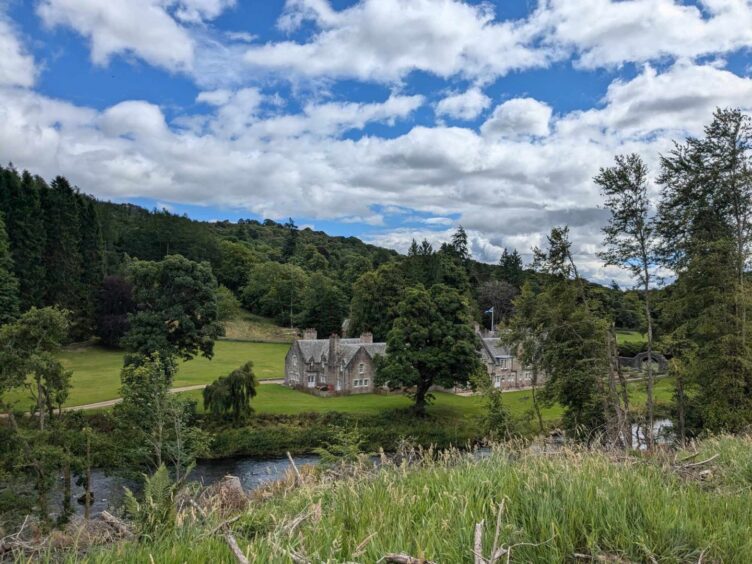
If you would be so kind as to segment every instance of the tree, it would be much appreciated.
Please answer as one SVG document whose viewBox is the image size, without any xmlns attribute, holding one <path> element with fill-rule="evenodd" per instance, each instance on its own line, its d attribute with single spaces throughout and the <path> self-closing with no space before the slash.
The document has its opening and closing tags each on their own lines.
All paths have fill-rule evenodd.
<svg viewBox="0 0 752 564">
<path fill-rule="evenodd" d="M 104 278 L 105 269 L 103 247 L 103 242 L 100 224 L 93 198 L 79 196 L 79 208 L 78 213 L 80 225 L 80 253 L 82 264 L 81 272 L 80 305 L 80 324 L 79 333 L 85 336 L 93 334 L 96 316 L 96 296 Z"/>
<path fill-rule="evenodd" d="M 509 318 L 514 313 L 514 300 L 519 292 L 516 287 L 509 283 L 504 281 L 494 280 L 488 280 L 480 285 L 478 289 L 478 303 L 483 311 L 493 308 L 496 323 L 501 322 Z"/>
<path fill-rule="evenodd" d="M 283 226 L 286 231 L 286 233 L 282 253 L 283 260 L 287 262 L 295 255 L 299 236 L 298 228 L 292 218 L 289 218 L 287 222 Z"/>
<path fill-rule="evenodd" d="M 524 281 L 524 272 L 522 264 L 522 259 L 515 248 L 510 254 L 507 249 L 504 247 L 499 263 L 500 270 L 499 268 L 500 279 L 509 283 L 518 288 L 520 288 Z"/>
<path fill-rule="evenodd" d="M 472 327 L 472 320 L 467 299 L 456 290 L 443 285 L 435 285 L 429 291 L 420 285 L 408 289 L 398 308 L 398 315 L 387 337 L 387 356 L 378 357 L 376 383 L 388 386 L 392 389 L 411 388 L 410 394 L 415 403 L 414 409 L 417 414 L 424 415 L 429 391 L 432 385 L 448 387 L 468 385 L 471 377 L 483 369 L 477 350 L 479 344 Z"/>
<path fill-rule="evenodd" d="M 302 298 L 308 282 L 308 277 L 305 271 L 296 265 L 267 262 L 259 265 L 253 269 L 248 284 L 242 292 L 241 299 L 244 306 L 252 312 L 265 316 L 272 317 L 280 324 L 288 324 L 292 327 L 303 309 Z"/>
<path fill-rule="evenodd" d="M 609 168 L 602 168 L 594 180 L 605 199 L 605 206 L 610 212 L 609 222 L 603 231 L 605 235 L 604 242 L 605 250 L 599 255 L 606 265 L 618 266 L 628 271 L 642 289 L 647 333 L 647 347 L 648 357 L 652 360 L 653 344 L 653 319 L 650 297 L 657 259 L 657 251 L 658 241 L 653 218 L 650 217 L 651 204 L 648 194 L 647 177 L 648 173 L 647 168 L 640 157 L 634 153 L 626 156 L 620 155 L 615 158 L 616 165 Z M 654 380 L 651 360 L 647 364 L 647 436 L 648 448 L 652 448 L 654 443 Z"/>
<path fill-rule="evenodd" d="M 23 314 L 17 321 L 0 327 L 0 392 L 7 391 L 25 385 L 28 377 L 33 379 L 32 397 L 35 401 L 39 419 L 40 430 L 44 430 L 46 415 L 65 401 L 69 386 L 70 372 L 65 370 L 55 355 L 59 350 L 62 342 L 67 336 L 69 325 L 67 312 L 54 308 L 33 308 Z"/>
<path fill-rule="evenodd" d="M 176 357 L 188 360 L 199 354 L 209 358 L 213 356 L 214 341 L 224 332 L 218 320 L 216 290 L 217 284 L 208 263 L 196 263 L 178 255 L 172 255 L 159 262 L 135 261 L 129 266 L 127 278 L 132 283 L 136 312 L 129 315 L 130 329 L 121 342 L 127 350 L 146 356 L 156 351 L 160 352 L 164 360 Z"/>
<path fill-rule="evenodd" d="M 672 319 L 675 340 L 692 345 L 678 351 L 678 363 L 686 377 L 687 419 L 697 421 L 710 431 L 737 431 L 752 422 L 752 352 L 749 345 L 747 322 L 750 298 L 746 280 L 751 249 L 752 223 L 752 126 L 749 118 L 738 110 L 718 110 L 714 114 L 712 123 L 706 127 L 702 138 L 690 138 L 661 159 L 661 169 L 658 181 L 662 187 L 658 227 L 662 239 L 661 262 L 677 273 Z"/>
<path fill-rule="evenodd" d="M 451 248 L 453 252 L 459 260 L 462 265 L 464 265 L 470 260 L 471 256 L 469 248 L 468 237 L 464 228 L 460 224 L 451 239 Z"/>
<path fill-rule="evenodd" d="M 4 195 L 2 208 L 5 214 L 6 229 L 12 254 L 15 275 L 19 282 L 20 310 L 25 311 L 34 306 L 39 307 L 43 306 L 45 271 L 43 256 L 45 245 L 45 231 L 40 201 L 40 183 L 43 187 L 43 182 L 34 178 L 30 173 L 24 171 L 20 178 L 15 170 L 0 168 L 0 191 Z"/>
<path fill-rule="evenodd" d="M 119 347 L 121 340 L 129 330 L 129 315 L 135 312 L 136 306 L 133 296 L 133 287 L 129 281 L 119 276 L 108 276 L 103 280 L 97 296 L 95 332 L 102 344 L 113 347 Z"/>
<path fill-rule="evenodd" d="M 253 371 L 253 363 L 250 361 L 232 372 L 227 376 L 219 378 L 203 389 L 204 407 L 216 416 L 229 414 L 234 422 L 238 423 L 247 419 L 253 411 L 250 404 L 251 398 L 255 397 L 257 393 L 256 388 L 258 384 Z"/>
<path fill-rule="evenodd" d="M 302 325 L 307 328 L 315 328 L 319 334 L 324 336 L 341 333 L 347 307 L 345 295 L 338 287 L 335 282 L 320 273 L 315 273 L 311 277 L 305 291 L 303 300 L 304 308 L 302 315 Z"/>
<path fill-rule="evenodd" d="M 372 271 L 366 272 L 354 284 L 351 305 L 349 333 L 354 334 L 359 334 L 371 331 L 376 341 L 384 341 L 392 327 L 393 322 L 398 314 L 398 307 L 402 299 L 407 284 L 406 277 L 401 266 L 394 262 L 389 262 Z"/>
<path fill-rule="evenodd" d="M 509 331 L 502 335 L 502 341 L 518 350 L 522 364 L 532 368 L 534 373 L 547 375 L 542 399 L 549 404 L 556 402 L 564 407 L 563 423 L 567 430 L 580 439 L 589 439 L 605 425 L 610 439 L 628 444 L 631 439 L 631 430 L 628 425 L 625 391 L 620 395 L 617 389 L 615 363 L 615 338 L 606 320 L 598 317 L 588 299 L 583 282 L 573 261 L 567 228 L 555 227 L 547 238 L 548 249 L 534 249 L 535 268 L 545 276 L 542 288 L 537 293 L 529 282 L 525 284 L 515 304 L 515 314 L 509 324 Z"/>
<path fill-rule="evenodd" d="M 219 285 L 216 292 L 217 300 L 217 317 L 219 321 L 226 321 L 236 319 L 240 313 L 241 309 L 240 302 L 235 296 L 226 286 Z"/>
<path fill-rule="evenodd" d="M 2 213 L 0 213 L 0 325 L 14 320 L 18 316 L 20 303 L 19 296 L 19 286 L 18 281 L 15 275 L 6 231 Z"/>
<path fill-rule="evenodd" d="M 56 305 L 72 312 L 74 324 L 79 320 L 81 301 L 81 289 L 80 282 L 82 277 L 81 238 L 79 222 L 77 194 L 65 178 L 57 176 L 49 188 L 42 189 L 41 196 L 42 208 L 46 233 L 46 245 L 43 259 L 46 269 L 46 285 L 45 304 Z"/>
<path fill-rule="evenodd" d="M 255 265 L 261 261 L 260 257 L 246 244 L 239 242 L 224 240 L 219 243 L 220 253 L 220 263 L 216 271 L 216 276 L 219 283 L 225 286 L 234 292 L 238 292 L 247 285 L 252 270 Z"/>
</svg>

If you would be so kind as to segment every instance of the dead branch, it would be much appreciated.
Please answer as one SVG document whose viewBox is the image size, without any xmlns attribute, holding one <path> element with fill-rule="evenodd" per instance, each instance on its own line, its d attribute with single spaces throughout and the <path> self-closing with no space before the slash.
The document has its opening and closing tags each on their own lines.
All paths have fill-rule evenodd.
<svg viewBox="0 0 752 564">
<path fill-rule="evenodd" d="M 483 556 L 482 542 L 483 532 L 484 520 L 481 520 L 478 524 L 477 522 L 475 527 L 474 542 L 474 564 L 485 564 L 486 560 Z"/>
<path fill-rule="evenodd" d="M 100 514 L 100 518 L 117 533 L 120 537 L 127 538 L 132 538 L 134 535 L 126 524 L 121 520 L 106 511 L 102 511 Z"/>
<path fill-rule="evenodd" d="M 240 549 L 234 536 L 229 532 L 225 533 L 225 538 L 230 548 L 233 553 L 238 564 L 249 564 L 249 561 L 242 551 Z"/>
<path fill-rule="evenodd" d="M 303 481 L 300 473 L 294 461 L 294 460 L 289 451 L 287 451 L 287 456 L 293 469 L 296 476 L 296 482 L 298 486 L 302 485 Z"/>
<path fill-rule="evenodd" d="M 220 524 L 216 526 L 208 533 L 204 536 L 212 536 L 221 530 L 227 527 L 234 522 L 238 520 L 241 516 L 239 515 L 221 522 Z"/>
<path fill-rule="evenodd" d="M 435 564 L 434 562 L 424 559 L 420 558 L 416 558 L 406 554 L 387 554 L 379 560 L 378 559 L 377 564 L 383 563 L 388 564 Z"/>
<path fill-rule="evenodd" d="M 681 467 L 685 469 L 697 467 L 708 463 L 714 460 L 720 456 L 719 454 L 716 454 L 705 460 L 698 462 L 690 464 L 686 464 Z"/>
</svg>

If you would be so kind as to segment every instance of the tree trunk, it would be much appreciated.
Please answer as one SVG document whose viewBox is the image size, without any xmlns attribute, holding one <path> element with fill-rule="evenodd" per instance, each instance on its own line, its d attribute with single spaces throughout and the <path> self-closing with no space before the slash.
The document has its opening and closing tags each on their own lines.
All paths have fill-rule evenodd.
<svg viewBox="0 0 752 564">
<path fill-rule="evenodd" d="M 45 423 L 45 413 L 44 390 L 41 380 L 41 377 L 37 377 L 37 408 L 39 420 L 39 425 L 40 431 L 44 431 Z"/>
<path fill-rule="evenodd" d="M 647 349 L 648 356 L 647 375 L 647 435 L 646 433 L 648 451 L 654 449 L 654 389 L 653 360 L 652 356 L 653 348 L 653 339 L 649 289 L 649 279 L 646 275 L 644 288 L 645 294 L 645 311 L 646 315 L 648 340 Z"/>
<path fill-rule="evenodd" d="M 84 509 L 84 517 L 87 521 L 90 517 L 90 511 L 92 499 L 91 488 L 91 440 L 90 433 L 87 433 L 86 454 L 86 465 L 85 488 L 84 494 L 85 498 Z"/>
<path fill-rule="evenodd" d="M 426 395 L 431 385 L 430 381 L 423 380 L 416 386 L 415 399 L 415 403 L 413 409 L 416 415 L 421 416 L 426 416 Z"/>
</svg>

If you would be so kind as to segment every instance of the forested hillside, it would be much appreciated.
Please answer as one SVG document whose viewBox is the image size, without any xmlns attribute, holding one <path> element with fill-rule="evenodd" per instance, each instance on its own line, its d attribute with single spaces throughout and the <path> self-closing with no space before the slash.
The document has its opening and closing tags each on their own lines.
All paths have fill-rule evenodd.
<svg viewBox="0 0 752 564">
<path fill-rule="evenodd" d="M 407 258 L 352 237 L 335 237 L 307 228 L 299 230 L 292 219 L 283 224 L 270 220 L 207 223 L 159 210 L 149 210 L 133 205 L 97 201 L 73 186 L 62 176 L 49 181 L 10 166 L 0 169 L 0 206 L 5 222 L 6 246 L 0 237 L 0 253 L 7 247 L 1 270 L 3 314 L 8 320 L 33 306 L 57 305 L 71 311 L 71 340 L 82 341 L 95 335 L 114 345 L 126 316 L 134 307 L 125 273 L 133 260 L 158 261 L 169 255 L 180 255 L 192 261 L 209 263 L 225 299 L 237 299 L 251 312 L 275 319 L 282 326 L 315 326 L 322 335 L 341 331 L 343 320 L 351 318 L 350 333 L 371 330 L 378 339 L 385 339 L 404 289 L 419 283 L 429 287 L 440 282 L 461 291 L 473 303 L 476 320 L 489 326 L 491 319 L 482 313 L 493 306 L 497 323 L 511 315 L 513 301 L 525 281 L 540 276 L 525 268 L 517 251 L 505 252 L 497 266 L 478 262 L 469 255 L 466 235 L 460 227 L 452 241 L 435 250 L 428 242 L 414 243 Z M 640 306 L 636 295 L 594 285 L 591 289 L 620 327 L 640 328 Z"/>
</svg>

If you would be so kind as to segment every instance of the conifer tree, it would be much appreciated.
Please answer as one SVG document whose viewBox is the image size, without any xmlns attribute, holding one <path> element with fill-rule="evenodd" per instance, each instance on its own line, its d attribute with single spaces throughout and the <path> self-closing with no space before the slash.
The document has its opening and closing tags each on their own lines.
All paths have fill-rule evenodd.
<svg viewBox="0 0 752 564">
<path fill-rule="evenodd" d="M 13 270 L 13 262 L 11 256 L 9 245 L 2 213 L 0 213 L 0 324 L 6 323 L 15 319 L 19 312 L 19 290 L 18 281 L 15 276 Z"/>
</svg>

